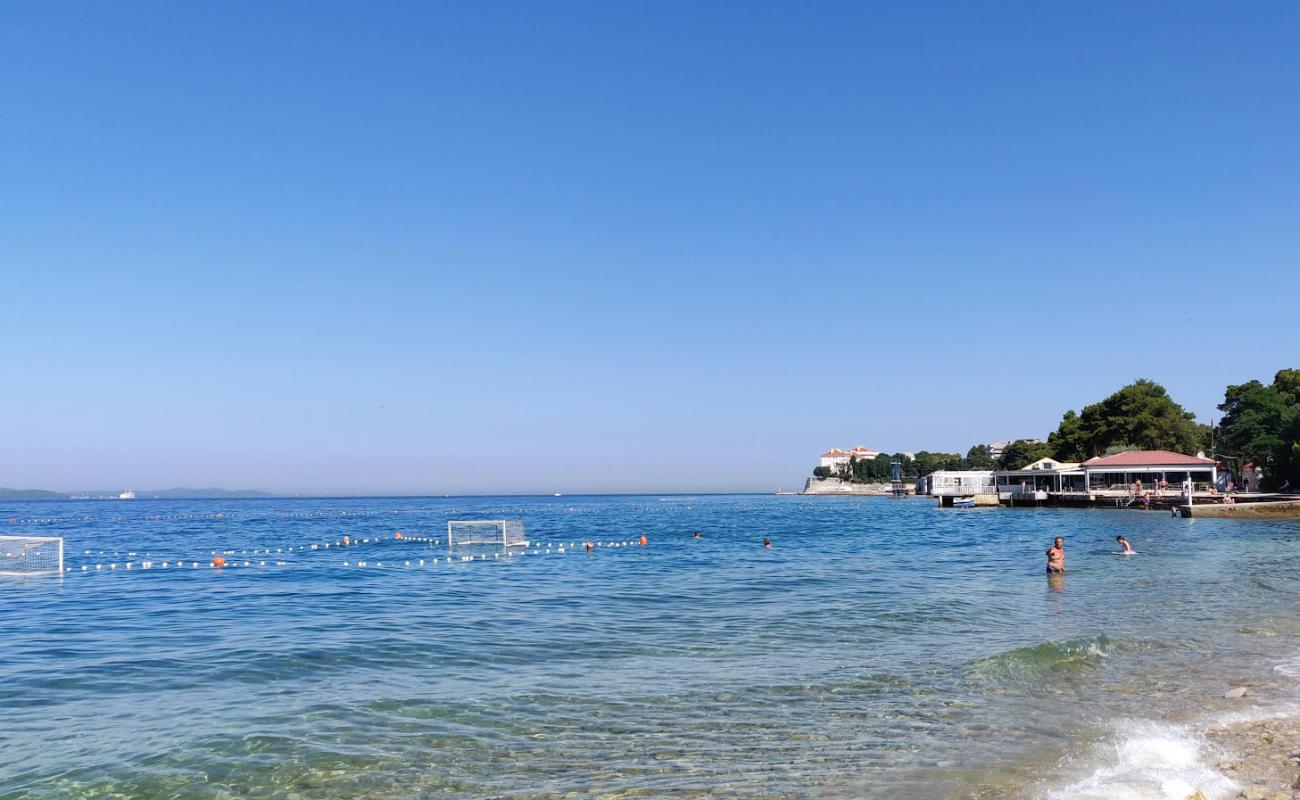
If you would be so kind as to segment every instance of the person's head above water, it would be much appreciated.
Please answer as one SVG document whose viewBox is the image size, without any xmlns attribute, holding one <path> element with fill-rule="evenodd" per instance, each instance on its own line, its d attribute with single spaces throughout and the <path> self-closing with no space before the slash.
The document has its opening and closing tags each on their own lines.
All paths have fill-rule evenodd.
<svg viewBox="0 0 1300 800">
<path fill-rule="evenodd" d="M 1125 537 L 1122 535 L 1117 535 L 1116 537 L 1116 541 L 1121 542 L 1125 541 Z"/>
<path fill-rule="evenodd" d="M 766 536 L 763 540 L 763 546 L 766 548 L 770 548 L 771 546 L 770 538 L 769 540 Z"/>
<path fill-rule="evenodd" d="M 1064 538 L 1059 536 L 1054 539 L 1054 546 L 1059 547 L 1063 546 L 1064 542 Z"/>
</svg>

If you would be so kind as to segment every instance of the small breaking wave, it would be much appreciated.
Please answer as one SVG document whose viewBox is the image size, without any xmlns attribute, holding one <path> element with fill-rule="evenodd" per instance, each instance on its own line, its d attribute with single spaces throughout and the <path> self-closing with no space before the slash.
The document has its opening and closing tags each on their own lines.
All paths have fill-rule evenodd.
<svg viewBox="0 0 1300 800">
<path fill-rule="evenodd" d="M 1214 768 L 1215 750 L 1202 736 L 1186 726 L 1148 720 L 1133 720 L 1121 723 L 1110 738 L 1093 746 L 1086 761 L 1097 764 L 1086 777 L 1043 795 L 1048 800 L 1185 800 L 1198 794 L 1208 800 L 1234 797 L 1240 786 L 1230 778 Z"/>
<path fill-rule="evenodd" d="M 1292 679 L 1300 680 L 1300 653 L 1299 653 L 1274 666 L 1274 671 L 1279 674 Z"/>
<path fill-rule="evenodd" d="M 1088 637 L 1021 647 L 971 662 L 967 670 L 973 677 L 994 680 L 1034 679 L 1053 674 L 1076 672 L 1094 668 L 1111 654 L 1126 647 L 1122 644 L 1101 635 L 1094 637 Z"/>
</svg>

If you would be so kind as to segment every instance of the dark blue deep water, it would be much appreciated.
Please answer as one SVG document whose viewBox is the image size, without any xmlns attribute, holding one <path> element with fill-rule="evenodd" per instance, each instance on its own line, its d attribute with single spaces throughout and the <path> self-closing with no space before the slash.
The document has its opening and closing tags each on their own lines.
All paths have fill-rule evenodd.
<svg viewBox="0 0 1300 800">
<path fill-rule="evenodd" d="M 1228 686 L 1250 683 L 1258 708 L 1279 708 L 1296 697 L 1294 654 L 1300 649 L 1300 523 L 1173 519 L 1162 513 L 1060 510 L 941 510 L 924 500 L 734 496 L 32 502 L 0 504 L 0 534 L 64 536 L 65 576 L 0 579 L 0 798 L 607 798 L 1164 797 L 1188 784 L 1214 798 L 1232 790 L 1199 756 L 1197 732 L 1213 714 L 1236 708 L 1220 696 Z M 495 547 L 455 551 L 416 538 L 444 538 L 447 519 L 522 519 L 532 544 L 525 555 L 502 556 Z M 1056 535 L 1066 536 L 1070 572 L 1057 582 L 1043 575 L 1043 551 Z M 1140 554 L 1115 556 L 1114 535 L 1123 532 Z M 344 536 L 372 542 L 325 549 Z M 233 566 L 208 568 L 215 550 Z M 570 544 L 600 541 L 591 555 Z"/>
</svg>

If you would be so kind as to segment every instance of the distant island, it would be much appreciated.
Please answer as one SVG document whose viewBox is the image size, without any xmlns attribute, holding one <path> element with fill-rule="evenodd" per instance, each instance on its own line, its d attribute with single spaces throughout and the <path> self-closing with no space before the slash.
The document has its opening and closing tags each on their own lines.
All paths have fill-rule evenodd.
<svg viewBox="0 0 1300 800">
<path fill-rule="evenodd" d="M 216 499 L 239 498 L 263 498 L 276 496 L 270 493 L 254 490 L 231 490 L 212 487 L 210 488 L 175 488 L 136 492 L 133 499 Z M 121 499 L 121 493 L 115 490 L 61 492 L 38 489 L 16 489 L 0 487 L 0 500 L 56 500 L 79 499 Z"/>
</svg>

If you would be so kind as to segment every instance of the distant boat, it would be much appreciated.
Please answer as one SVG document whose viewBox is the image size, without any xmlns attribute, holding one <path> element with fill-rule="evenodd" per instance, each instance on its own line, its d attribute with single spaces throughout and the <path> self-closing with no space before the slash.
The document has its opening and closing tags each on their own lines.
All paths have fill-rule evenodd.
<svg viewBox="0 0 1300 800">
<path fill-rule="evenodd" d="M 971 497 L 962 497 L 954 498 L 953 503 L 953 507 L 960 508 L 971 508 L 975 507 L 975 499 L 972 495 Z"/>
<path fill-rule="evenodd" d="M 128 490 L 120 493 L 118 499 L 128 500 L 136 498 L 136 494 L 132 490 Z"/>
</svg>

